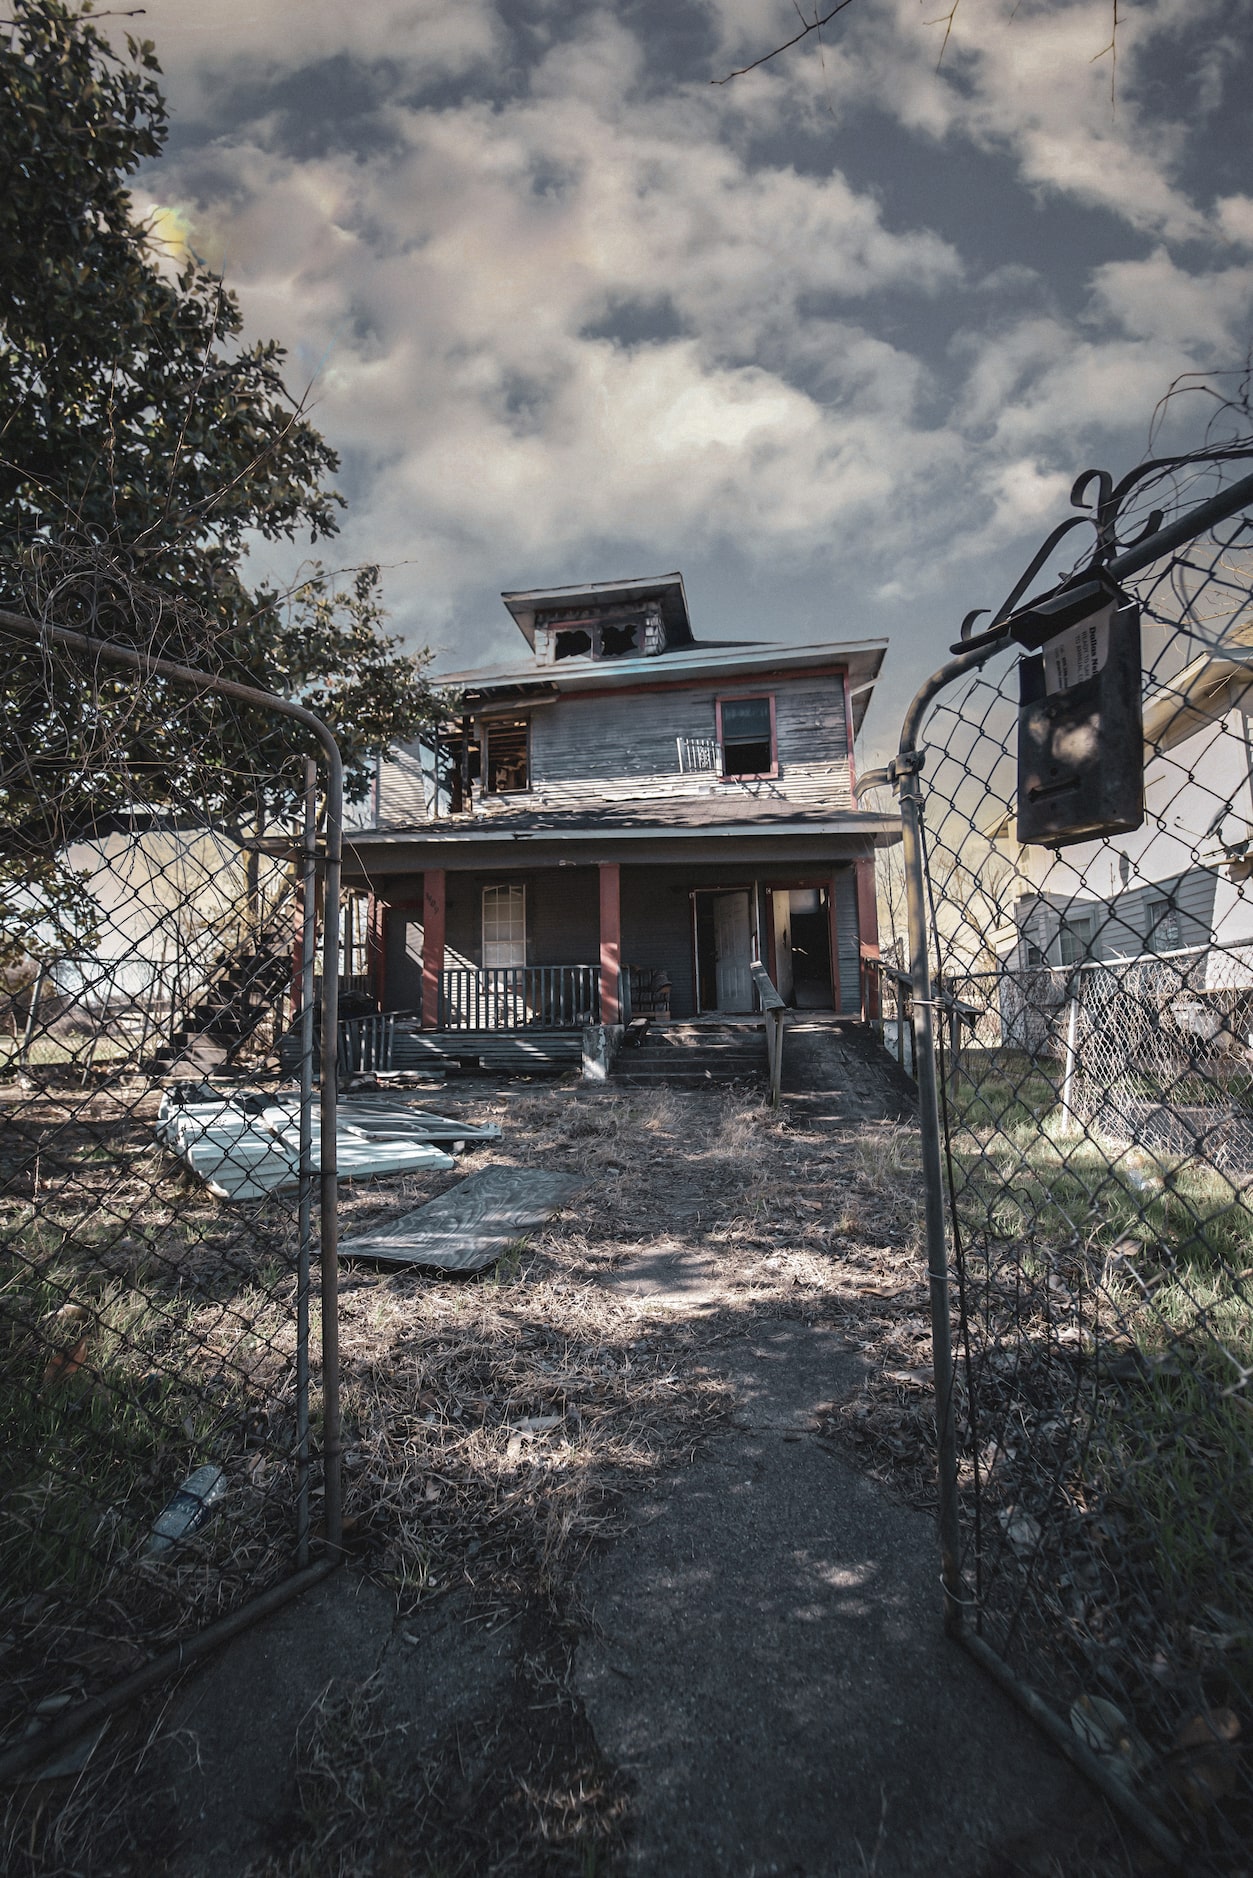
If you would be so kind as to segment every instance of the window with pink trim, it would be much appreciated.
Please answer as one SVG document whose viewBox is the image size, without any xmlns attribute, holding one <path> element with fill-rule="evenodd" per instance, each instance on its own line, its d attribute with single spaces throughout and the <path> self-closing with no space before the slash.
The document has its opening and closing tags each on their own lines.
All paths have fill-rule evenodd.
<svg viewBox="0 0 1253 1878">
<path fill-rule="evenodd" d="M 723 778 L 762 778 L 778 776 L 774 696 L 770 694 L 721 699 L 717 700 L 717 727 Z"/>
</svg>

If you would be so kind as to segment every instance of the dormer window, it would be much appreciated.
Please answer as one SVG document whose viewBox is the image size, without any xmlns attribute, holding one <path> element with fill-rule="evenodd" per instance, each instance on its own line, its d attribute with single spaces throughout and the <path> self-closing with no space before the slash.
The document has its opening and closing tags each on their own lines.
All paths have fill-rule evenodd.
<svg viewBox="0 0 1253 1878">
<path fill-rule="evenodd" d="M 555 661 L 582 656 L 600 660 L 637 654 L 645 650 L 645 621 L 642 614 L 624 618 L 553 625 L 553 655 Z"/>
</svg>

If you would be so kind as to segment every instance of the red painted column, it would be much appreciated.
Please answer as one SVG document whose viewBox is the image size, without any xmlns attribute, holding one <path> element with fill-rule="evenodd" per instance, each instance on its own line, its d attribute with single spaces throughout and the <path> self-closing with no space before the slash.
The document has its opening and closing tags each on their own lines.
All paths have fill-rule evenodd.
<svg viewBox="0 0 1253 1878">
<path fill-rule="evenodd" d="M 856 861 L 857 905 L 860 943 L 877 957 L 879 953 L 876 874 L 875 861 L 873 856 Z"/>
<path fill-rule="evenodd" d="M 618 863 L 599 863 L 600 994 L 602 1023 L 613 1024 L 620 1021 L 619 1002 L 619 976 L 621 964 L 620 867 Z"/>
<path fill-rule="evenodd" d="M 425 1030 L 439 1028 L 440 989 L 444 964 L 445 934 L 446 872 L 441 869 L 427 869 L 424 875 L 422 977 L 422 1025 Z"/>
<path fill-rule="evenodd" d="M 876 864 L 874 856 L 859 859 L 855 864 L 857 896 L 857 910 L 861 957 L 878 959 L 880 955 L 878 926 Z M 868 1021 L 881 1015 L 877 1008 L 870 1008 L 878 1003 L 877 992 L 878 980 L 863 973 L 863 1020 Z"/>
</svg>

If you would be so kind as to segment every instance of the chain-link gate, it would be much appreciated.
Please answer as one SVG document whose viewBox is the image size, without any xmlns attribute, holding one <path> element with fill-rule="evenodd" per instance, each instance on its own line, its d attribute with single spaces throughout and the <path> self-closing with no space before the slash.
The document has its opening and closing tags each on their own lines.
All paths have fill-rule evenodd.
<svg viewBox="0 0 1253 1878">
<path fill-rule="evenodd" d="M 0 1716 L 0 1770 L 10 1776 L 331 1566 L 340 1544 L 333 1072 L 318 1093 L 315 1011 L 322 1017 L 322 1061 L 335 1064 L 341 775 L 337 750 L 325 728 L 302 708 L 144 654 L 2 615 L 0 953 L 0 1565 L 5 1653 Z M 294 1032 L 296 1075 L 280 1076 L 276 1045 Z"/>
<path fill-rule="evenodd" d="M 1033 711 L 1064 714 L 1073 672 L 1041 685 L 1039 637 L 1024 630 L 1026 580 L 985 634 L 966 641 L 912 704 L 894 765 L 861 788 L 892 781 L 900 791 L 909 910 L 911 1025 L 917 1049 L 936 1377 L 941 1529 L 948 1624 L 1170 1858 L 1198 1871 L 1245 1871 L 1253 1827 L 1253 869 L 1253 478 L 1222 486 L 1230 453 L 1148 467 L 1117 490 L 1101 478 L 1097 552 L 1063 585 L 1062 600 L 1097 573 L 1117 606 L 1140 605 L 1144 814 L 1053 847 L 1017 837 L 1050 803 L 1055 770 L 1024 770 L 1020 741 Z M 1106 729 L 1095 706 L 1077 729 L 1098 742 L 1080 761 L 1126 767 L 1140 749 L 1098 747 Z M 1136 506 L 1143 535 L 1127 549 L 1116 539 Z"/>
</svg>

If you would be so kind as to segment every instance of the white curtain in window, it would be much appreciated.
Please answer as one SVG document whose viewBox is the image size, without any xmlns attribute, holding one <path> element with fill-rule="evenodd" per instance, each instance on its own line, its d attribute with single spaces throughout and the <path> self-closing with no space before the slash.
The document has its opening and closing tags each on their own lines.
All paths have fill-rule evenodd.
<svg viewBox="0 0 1253 1878">
<path fill-rule="evenodd" d="M 487 886 L 483 891 L 483 964 L 485 968 L 523 966 L 526 962 L 525 886 L 521 885 Z"/>
</svg>

